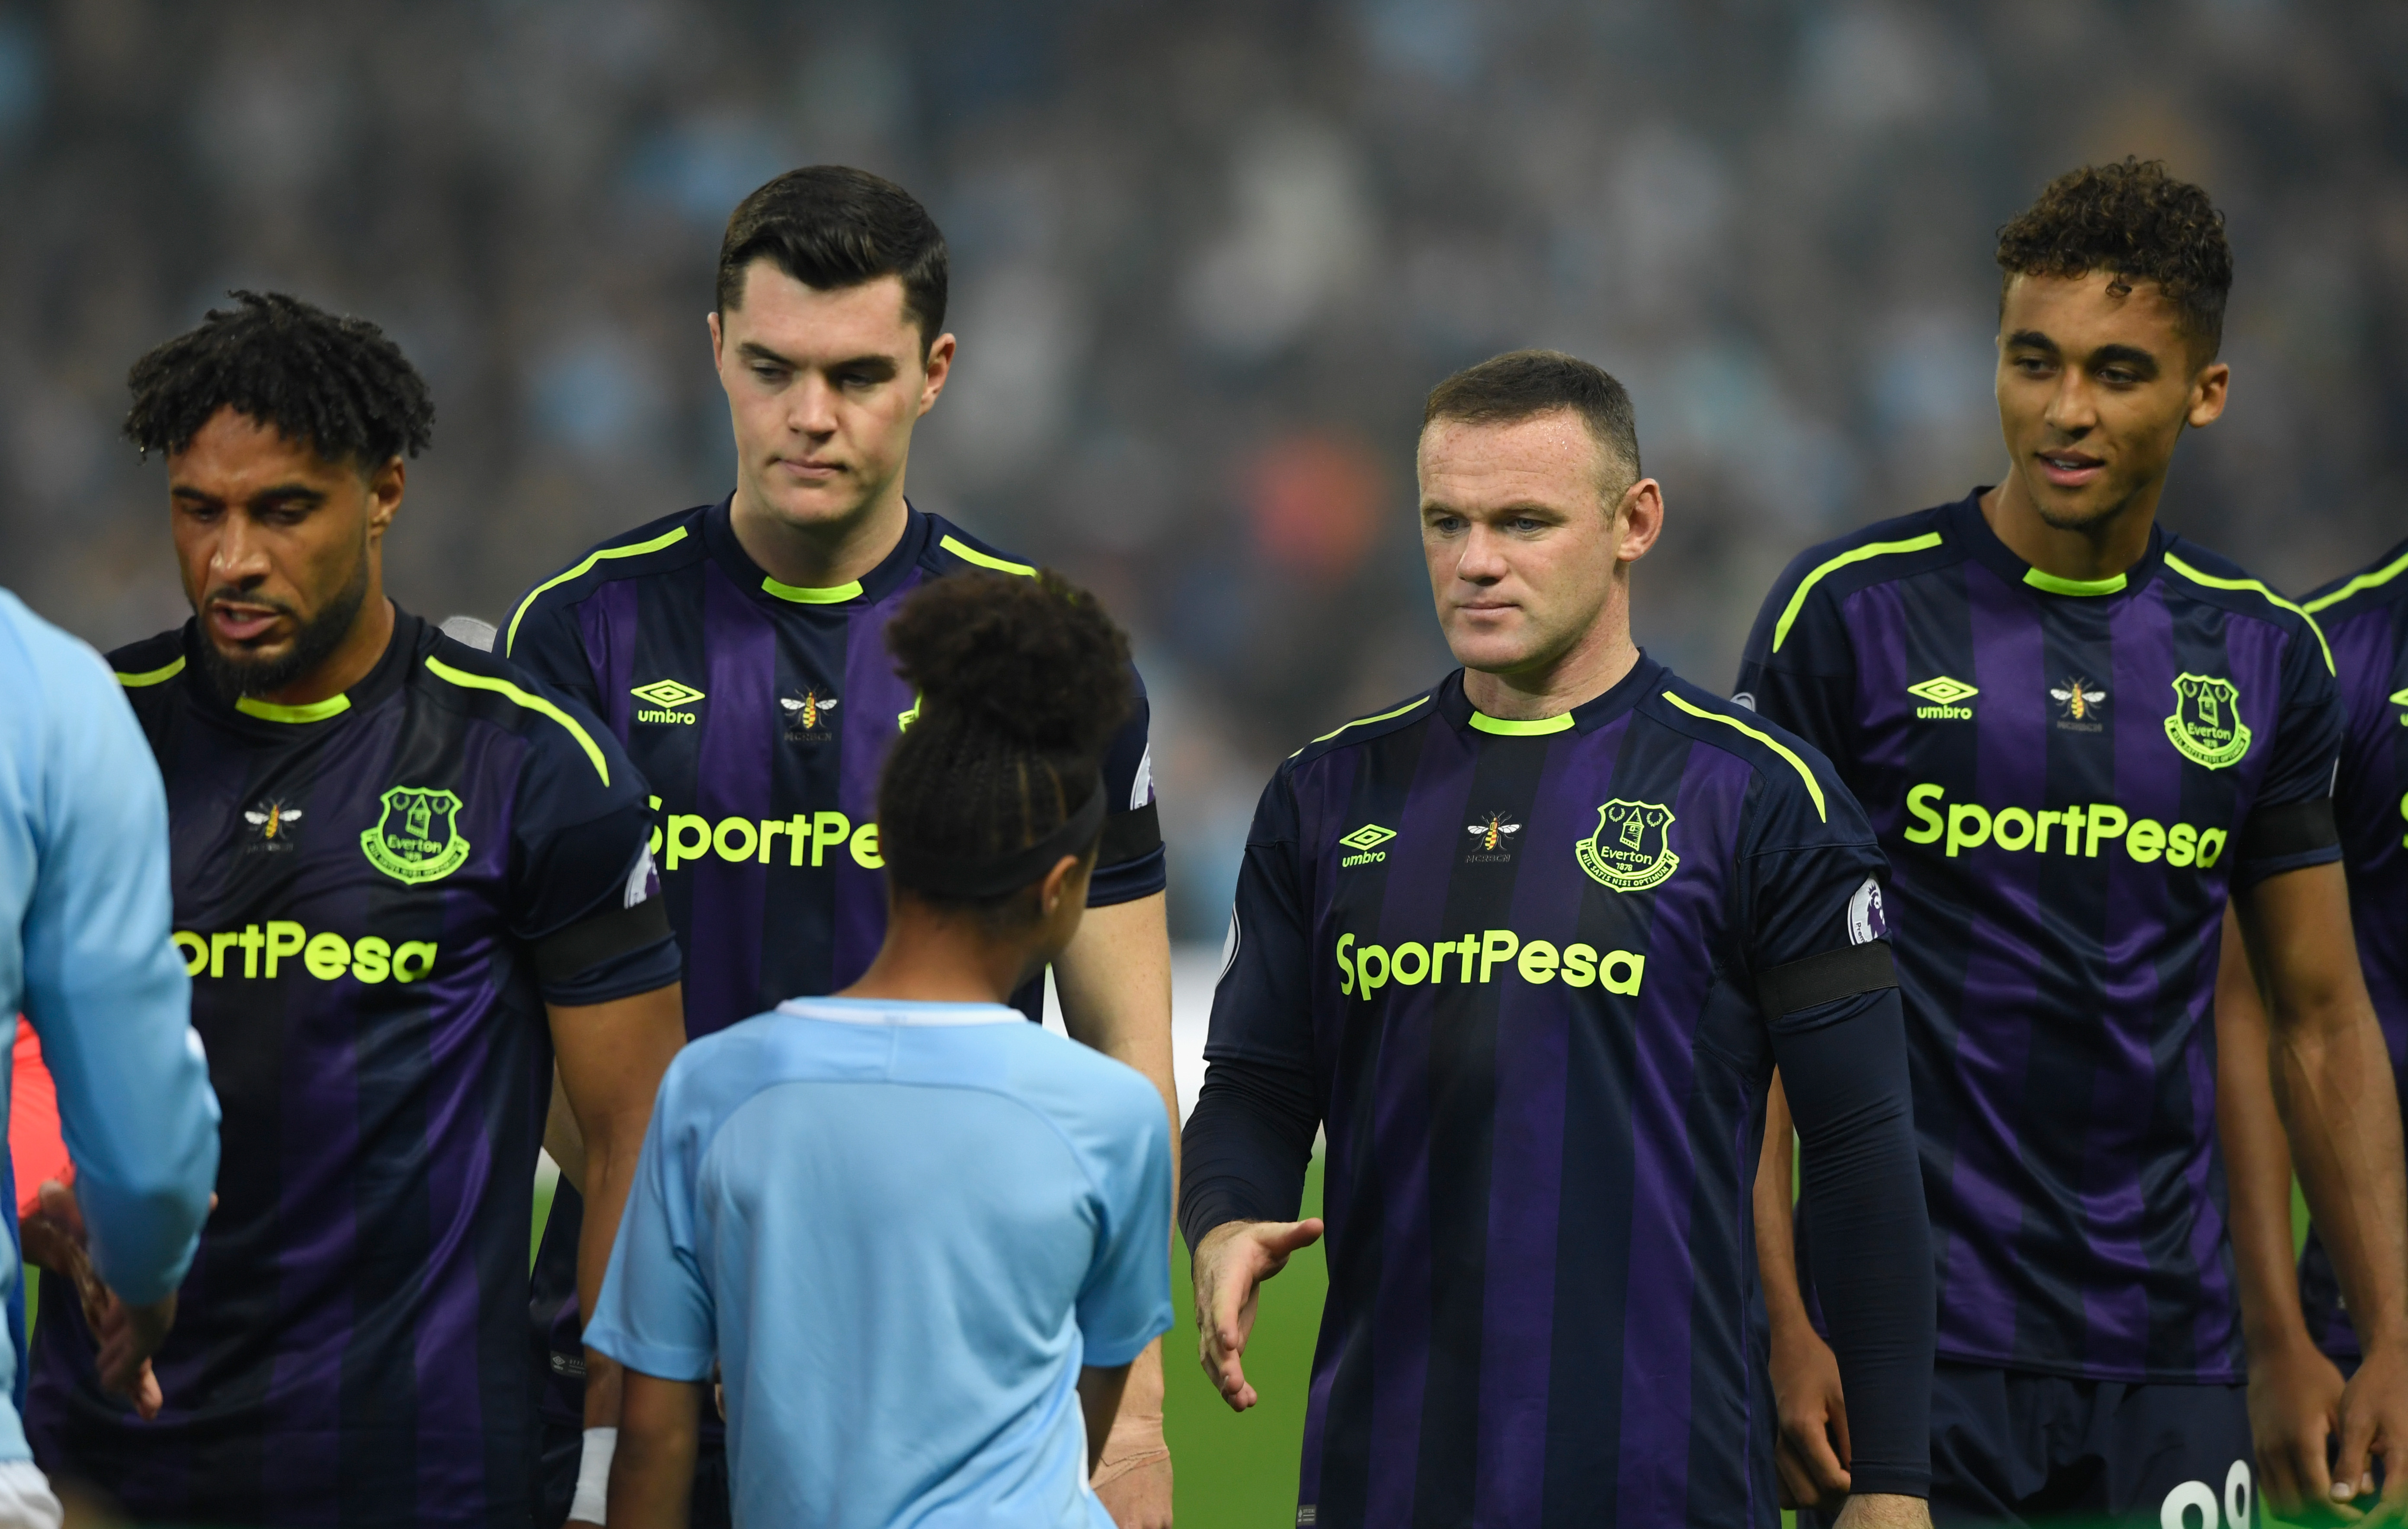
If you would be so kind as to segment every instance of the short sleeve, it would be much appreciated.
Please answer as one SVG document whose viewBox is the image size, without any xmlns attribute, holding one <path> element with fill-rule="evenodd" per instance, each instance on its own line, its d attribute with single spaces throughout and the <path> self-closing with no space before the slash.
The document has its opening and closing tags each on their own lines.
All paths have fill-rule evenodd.
<svg viewBox="0 0 2408 1529">
<path fill-rule="evenodd" d="M 598 712 L 601 707 L 592 667 L 575 615 L 575 604 L 554 593 L 549 597 L 539 590 L 523 598 L 503 632 L 498 655 L 551 687 L 576 699 L 586 710 Z"/>
<path fill-rule="evenodd" d="M 1298 815 L 1289 771 L 1283 767 L 1266 789 L 1248 836 L 1225 944 L 1223 971 L 1216 987 L 1205 1055 L 1208 1059 L 1261 1063 L 1309 1073 L 1313 1065 L 1310 917 L 1303 888 Z"/>
<path fill-rule="evenodd" d="M 680 1105 L 675 1064 L 649 1125 L 592 1323 L 583 1330 L 584 1343 L 632 1369 L 662 1379 L 695 1381 L 709 1379 L 715 1353 L 715 1308 L 697 1257 L 695 1200 L 698 1181 L 700 1135 Z"/>
<path fill-rule="evenodd" d="M 1129 1090 L 1128 1118 L 1115 1134 L 1125 1148 L 1089 1165 L 1098 1188 L 1098 1234 L 1094 1259 L 1076 1304 L 1087 1366 L 1111 1367 L 1127 1364 L 1172 1323 L 1168 1279 L 1171 1180 L 1168 1119 L 1153 1088 L 1134 1079 L 1141 1091 Z"/>
<path fill-rule="evenodd" d="M 514 936 L 536 948 L 538 976 L 547 1002 L 587 1006 L 653 990 L 680 979 L 680 962 L 648 847 L 652 827 L 645 785 L 618 743 L 582 706 L 553 692 L 563 718 L 533 722 L 525 734 L 533 749 L 520 777 L 514 831 L 511 929 Z"/>
<path fill-rule="evenodd" d="M 2283 872 L 2341 860 L 2342 850 L 2330 804 L 2348 725 L 2346 707 L 2319 635 L 2311 629 L 2294 633 L 2284 658 L 2282 698 L 2271 759 L 2238 840 L 2243 851 L 2236 867 L 2236 881 L 2243 887 Z"/>
<path fill-rule="evenodd" d="M 1759 778 L 1765 782 L 1742 836 L 1742 914 L 1737 925 L 1747 933 L 1746 961 L 1766 1020 L 1777 1030 L 1832 1022 L 1856 1011 L 1844 1002 L 1897 985 L 1889 950 L 1887 861 L 1860 806 L 1818 754 L 1798 751 L 1802 769 L 1767 766 Z M 1804 783 L 1812 774 L 1821 798 Z"/>
<path fill-rule="evenodd" d="M 1167 857 L 1158 820 L 1150 746 L 1150 710 L 1141 678 L 1131 670 L 1135 696 L 1131 714 L 1108 747 L 1102 770 L 1109 808 L 1096 868 L 1090 881 L 1088 907 L 1103 907 L 1132 901 L 1162 892 L 1167 887 Z"/>
<path fill-rule="evenodd" d="M 1806 585 L 1821 548 L 1794 560 L 1769 593 L 1745 644 L 1734 699 L 1804 739 L 1833 759 L 1850 758 L 1856 676 L 1856 657 L 1838 598 L 1827 580 Z"/>
</svg>

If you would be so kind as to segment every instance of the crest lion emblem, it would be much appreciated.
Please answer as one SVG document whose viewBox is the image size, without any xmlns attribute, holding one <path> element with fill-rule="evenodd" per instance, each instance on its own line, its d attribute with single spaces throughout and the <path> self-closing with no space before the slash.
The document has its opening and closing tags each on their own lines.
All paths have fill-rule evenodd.
<svg viewBox="0 0 2408 1529">
<path fill-rule="evenodd" d="M 1618 893 L 1644 892 L 1661 884 L 1677 870 L 1681 858 L 1670 848 L 1669 832 L 1676 815 L 1665 806 L 1615 798 L 1599 807 L 1599 824 L 1593 836 L 1577 843 L 1576 855 L 1583 868 L 1598 881 Z"/>
<path fill-rule="evenodd" d="M 361 847 L 369 862 L 385 874 L 410 885 L 437 880 L 452 873 L 466 860 L 471 844 L 456 828 L 456 814 L 464 804 L 452 790 L 394 787 L 382 793 L 383 811 L 377 824 L 361 835 Z"/>
<path fill-rule="evenodd" d="M 2252 741 L 2252 732 L 2240 718 L 2238 688 L 2229 679 L 2183 672 L 2172 683 L 2177 696 L 2176 709 L 2163 722 L 2168 739 L 2184 757 L 2208 769 L 2220 769 L 2243 758 Z"/>
</svg>

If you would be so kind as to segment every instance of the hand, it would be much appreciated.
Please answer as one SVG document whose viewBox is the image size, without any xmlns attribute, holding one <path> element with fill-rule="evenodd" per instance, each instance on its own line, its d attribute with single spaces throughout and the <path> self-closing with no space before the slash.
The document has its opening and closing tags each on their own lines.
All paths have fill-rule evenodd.
<svg viewBox="0 0 2408 1529">
<path fill-rule="evenodd" d="M 2332 1502 L 2327 1442 L 2339 1432 L 2339 1408 L 2344 1387 L 2339 1369 L 2300 1333 L 2267 1352 L 2251 1356 L 2247 1397 L 2261 1496 L 2270 1512 L 2288 1522 L 2311 1523 L 2351 1522 L 2359 1516 L 2355 1509 Z"/>
<path fill-rule="evenodd" d="M 1318 1218 L 1291 1222 L 1239 1222 L 1226 1223 L 1208 1234 L 1194 1253 L 1193 1269 L 1199 1326 L 1199 1360 L 1205 1372 L 1233 1411 L 1243 1411 L 1256 1405 L 1259 1395 L 1244 1377 L 1240 1361 L 1254 1322 L 1260 1282 L 1280 1273 L 1293 1253 L 1319 1239 L 1325 1227 Z"/>
<path fill-rule="evenodd" d="M 1159 1338 L 1133 1363 L 1091 1485 L 1118 1529 L 1168 1529 L 1172 1522 L 1172 1464 L 1163 1429 L 1164 1379 Z"/>
<path fill-rule="evenodd" d="M 88 1235 L 73 1190 L 52 1179 L 38 1186 L 36 1211 L 20 1219 L 21 1239 L 26 1260 L 63 1277 L 75 1288 L 88 1327 L 98 1347 L 98 1370 L 104 1390 L 127 1398 L 145 1421 L 155 1419 L 165 1400 L 150 1362 L 175 1319 L 175 1297 L 139 1308 L 126 1306 L 102 1281 L 88 1254 Z"/>
<path fill-rule="evenodd" d="M 1835 1522 L 1835 1529 L 1932 1529 L 1928 1502 L 1922 1498 L 1894 1494 L 1869 1493 L 1850 1497 Z"/>
<path fill-rule="evenodd" d="M 1840 1508 L 1852 1481 L 1846 1464 L 1850 1451 L 1842 1380 L 1834 1353 L 1807 1322 L 1776 1323 L 1770 1360 L 1777 1419 L 1775 1459 L 1782 1508 Z"/>
<path fill-rule="evenodd" d="M 2337 1410 L 2340 1447 L 2329 1486 L 2336 1516 L 2347 1513 L 2346 1497 L 2365 1497 L 2373 1492 L 2372 1466 L 2379 1458 L 2386 1473 L 2383 1494 L 2372 1514 L 2383 1522 L 2408 1522 L 2408 1341 L 2369 1344 L 2363 1363 L 2342 1392 Z"/>
</svg>

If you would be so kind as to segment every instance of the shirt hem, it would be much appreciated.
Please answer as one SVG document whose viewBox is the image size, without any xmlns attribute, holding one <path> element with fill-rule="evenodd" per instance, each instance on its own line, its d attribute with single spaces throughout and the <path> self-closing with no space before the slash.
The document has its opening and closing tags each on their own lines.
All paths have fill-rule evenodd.
<svg viewBox="0 0 2408 1529">
<path fill-rule="evenodd" d="M 2014 1358 L 1966 1350 L 1957 1350 L 1943 1344 L 1935 1346 L 1935 1360 L 1968 1365 L 2087 1381 L 2103 1381 L 2128 1384 L 2222 1386 L 2246 1385 L 2246 1370 L 2214 1370 L 2155 1371 L 2140 1367 L 2089 1365 L 2024 1357 Z"/>
<path fill-rule="evenodd" d="M 1159 1325 L 1152 1325 L 1144 1336 L 1128 1344 L 1119 1346 L 1088 1344 L 1082 1357 L 1082 1365 L 1088 1367 L 1115 1367 L 1132 1363 L 1154 1341 L 1170 1330 L 1173 1322 L 1166 1315 L 1155 1318 Z"/>
<path fill-rule="evenodd" d="M 582 1334 L 585 1345 L 608 1356 L 624 1366 L 653 1378 L 681 1382 L 698 1382 L 709 1379 L 714 1356 L 708 1352 L 695 1353 L 635 1342 L 610 1330 L 599 1319 Z"/>
</svg>

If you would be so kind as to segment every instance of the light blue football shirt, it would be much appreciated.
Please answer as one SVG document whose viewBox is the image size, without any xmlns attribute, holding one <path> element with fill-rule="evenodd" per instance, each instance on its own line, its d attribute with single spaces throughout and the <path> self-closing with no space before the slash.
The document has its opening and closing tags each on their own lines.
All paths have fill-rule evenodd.
<svg viewBox="0 0 2408 1529">
<path fill-rule="evenodd" d="M 1082 1365 L 1123 1365 L 1169 1326 L 1170 1141 L 1163 1099 L 1134 1069 L 1039 1027 L 1005 1006 L 798 999 L 686 1046 L 665 1077 L 587 1344 L 647 1376 L 699 1381 L 723 1363 L 735 1517 L 738 1524 L 1111 1526 L 1086 1484 L 1084 1427 L 1074 1388 Z"/>
</svg>

